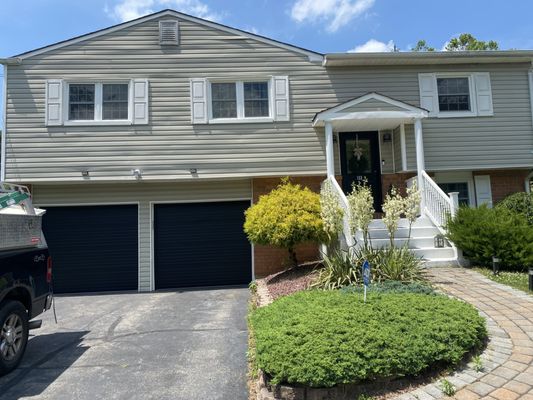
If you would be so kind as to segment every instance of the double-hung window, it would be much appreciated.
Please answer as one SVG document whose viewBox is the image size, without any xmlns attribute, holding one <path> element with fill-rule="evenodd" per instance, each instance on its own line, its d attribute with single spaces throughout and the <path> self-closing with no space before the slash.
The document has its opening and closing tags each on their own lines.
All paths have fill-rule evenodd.
<svg viewBox="0 0 533 400">
<path fill-rule="evenodd" d="M 472 111 L 470 88 L 470 81 L 469 77 L 437 77 L 438 103 L 440 112 Z"/>
<path fill-rule="evenodd" d="M 75 123 L 93 121 L 107 123 L 111 121 L 126 122 L 130 120 L 130 85 L 126 82 L 100 83 L 73 83 L 67 85 L 68 94 L 67 117 L 67 121 Z"/>
<path fill-rule="evenodd" d="M 270 84 L 269 81 L 253 80 L 248 81 L 226 82 L 210 82 L 210 120 L 267 120 L 271 118 Z"/>
</svg>

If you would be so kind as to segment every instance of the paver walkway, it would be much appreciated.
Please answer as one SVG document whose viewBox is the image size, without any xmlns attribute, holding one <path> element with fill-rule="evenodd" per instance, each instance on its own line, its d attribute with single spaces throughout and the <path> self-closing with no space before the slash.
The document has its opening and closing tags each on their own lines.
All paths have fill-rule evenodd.
<svg viewBox="0 0 533 400">
<path fill-rule="evenodd" d="M 470 303 L 479 309 L 482 315 L 487 319 L 490 341 L 483 356 L 484 360 L 485 372 L 476 373 L 471 370 L 460 372 L 448 379 L 459 388 L 454 398 L 458 400 L 483 399 L 512 400 L 533 400 L 533 296 L 501 284 L 496 283 L 473 271 L 462 268 L 445 267 L 447 268 L 433 268 L 429 270 L 430 279 L 440 290 Z M 413 397 L 424 400 L 443 396 L 425 388 Z"/>
</svg>

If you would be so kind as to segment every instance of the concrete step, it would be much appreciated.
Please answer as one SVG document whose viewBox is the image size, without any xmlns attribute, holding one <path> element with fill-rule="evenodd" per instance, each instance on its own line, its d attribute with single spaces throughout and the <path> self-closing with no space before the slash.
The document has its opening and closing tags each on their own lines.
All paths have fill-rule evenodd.
<svg viewBox="0 0 533 400">
<path fill-rule="evenodd" d="M 412 227 L 434 227 L 434 226 L 430 219 L 426 217 L 418 217 L 416 221 L 412 223 Z M 369 229 L 387 229 L 382 219 L 375 219 L 370 222 Z M 398 228 L 409 228 L 409 221 L 404 218 L 399 219 Z"/>
<path fill-rule="evenodd" d="M 418 248 L 412 250 L 416 255 L 426 260 L 434 261 L 441 260 L 450 260 L 454 259 L 454 252 L 453 248 L 449 247 L 441 248 L 436 248 L 433 247 L 429 248 Z"/>
<path fill-rule="evenodd" d="M 413 237 L 413 235 L 409 241 L 409 249 L 425 248 L 429 248 L 434 247 L 434 236 L 420 237 Z M 386 238 L 378 238 L 372 239 L 372 246 L 377 248 L 386 247 L 390 247 L 390 241 L 388 237 Z M 397 247 L 401 247 L 406 245 L 408 241 L 407 238 L 394 238 L 394 245 Z M 362 241 L 362 237 L 357 239 Z"/>
<path fill-rule="evenodd" d="M 440 232 L 437 228 L 433 226 L 427 227 L 413 227 L 411 231 L 411 238 L 422 237 L 433 237 L 436 235 L 440 234 Z M 374 228 L 369 230 L 369 232 L 371 239 L 389 239 L 389 233 L 386 228 Z M 408 238 L 409 232 L 409 228 L 399 228 L 395 233 L 395 238 L 402 239 Z M 362 233 L 358 232 L 358 237 L 362 237 Z"/>
</svg>

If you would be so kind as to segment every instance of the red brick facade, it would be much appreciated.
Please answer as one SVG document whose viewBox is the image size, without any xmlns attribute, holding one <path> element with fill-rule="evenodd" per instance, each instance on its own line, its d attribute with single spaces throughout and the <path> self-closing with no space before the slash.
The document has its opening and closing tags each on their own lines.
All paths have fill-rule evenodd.
<svg viewBox="0 0 533 400">
<path fill-rule="evenodd" d="M 399 189 L 401 194 L 405 196 L 406 194 L 406 187 L 407 189 L 406 181 L 416 175 L 416 173 L 396 173 L 394 174 L 385 174 L 381 175 L 383 200 L 390 189 L 393 186 Z"/>
<path fill-rule="evenodd" d="M 287 267 L 288 258 L 288 254 L 286 250 L 281 249 L 270 246 L 266 246 L 254 245 L 254 263 L 255 277 L 260 278 L 282 270 Z M 253 195 L 253 202 L 256 203 L 260 196 L 268 193 L 279 185 L 282 178 L 254 178 L 252 181 Z M 318 246 L 314 244 L 306 244 L 297 246 L 296 251 L 299 262 L 312 261 L 317 260 L 319 256 Z M 326 176 L 305 176 L 303 177 L 291 177 L 291 182 L 299 184 L 312 190 L 318 193 L 320 190 L 320 185 Z"/>
<path fill-rule="evenodd" d="M 493 204 L 496 204 L 511 194 L 525 191 L 525 180 L 531 170 L 513 170 L 509 169 L 507 170 L 494 170 L 474 171 L 472 175 L 489 175 L 491 183 Z"/>
</svg>

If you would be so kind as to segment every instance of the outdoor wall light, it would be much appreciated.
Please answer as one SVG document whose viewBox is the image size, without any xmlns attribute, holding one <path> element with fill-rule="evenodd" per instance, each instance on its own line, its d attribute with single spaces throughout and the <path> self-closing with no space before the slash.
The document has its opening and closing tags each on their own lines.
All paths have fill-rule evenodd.
<svg viewBox="0 0 533 400">
<path fill-rule="evenodd" d="M 190 168 L 189 170 L 191 174 L 197 174 L 198 171 L 197 168 Z"/>
<path fill-rule="evenodd" d="M 86 178 L 89 177 L 89 171 L 87 170 L 82 170 L 81 173 L 82 177 Z"/>
<path fill-rule="evenodd" d="M 445 239 L 443 235 L 441 234 L 434 236 L 434 247 L 437 248 L 441 248 L 445 247 Z"/>
<path fill-rule="evenodd" d="M 392 141 L 392 137 L 391 133 L 387 133 L 389 132 L 383 134 L 383 142 L 385 143 L 390 142 Z"/>
<path fill-rule="evenodd" d="M 134 169 L 133 171 L 132 169 L 132 175 L 136 178 L 134 179 L 140 180 L 142 177 L 142 171 L 139 169 Z"/>
</svg>

